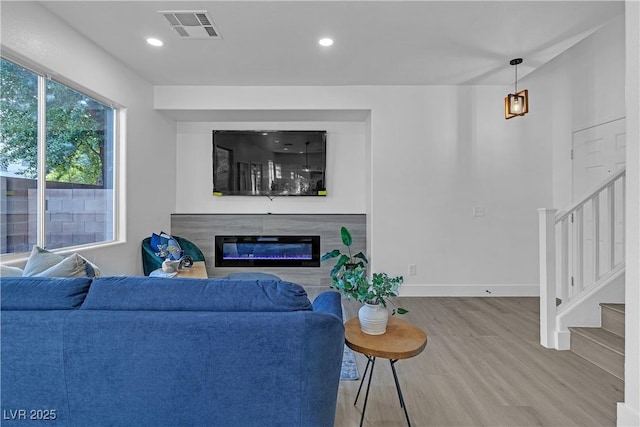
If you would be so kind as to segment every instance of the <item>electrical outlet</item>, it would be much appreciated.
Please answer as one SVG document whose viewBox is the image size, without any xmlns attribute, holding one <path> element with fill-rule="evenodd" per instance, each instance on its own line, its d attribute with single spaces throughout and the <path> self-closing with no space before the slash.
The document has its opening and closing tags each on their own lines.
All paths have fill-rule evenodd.
<svg viewBox="0 0 640 427">
<path fill-rule="evenodd" d="M 473 206 L 473 217 L 481 217 L 485 215 L 485 210 L 483 206 Z"/>
<path fill-rule="evenodd" d="M 415 276 L 416 274 L 416 265 L 414 264 L 409 264 L 408 267 L 408 274 L 411 276 Z"/>
</svg>

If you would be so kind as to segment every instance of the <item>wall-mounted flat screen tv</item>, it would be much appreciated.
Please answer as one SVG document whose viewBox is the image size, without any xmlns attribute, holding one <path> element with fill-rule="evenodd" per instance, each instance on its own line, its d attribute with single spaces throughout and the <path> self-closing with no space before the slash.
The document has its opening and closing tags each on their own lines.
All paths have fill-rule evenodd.
<svg viewBox="0 0 640 427">
<path fill-rule="evenodd" d="M 303 131 L 213 130 L 213 194 L 219 196 L 231 195 L 250 196 L 326 196 L 326 131 Z"/>
</svg>

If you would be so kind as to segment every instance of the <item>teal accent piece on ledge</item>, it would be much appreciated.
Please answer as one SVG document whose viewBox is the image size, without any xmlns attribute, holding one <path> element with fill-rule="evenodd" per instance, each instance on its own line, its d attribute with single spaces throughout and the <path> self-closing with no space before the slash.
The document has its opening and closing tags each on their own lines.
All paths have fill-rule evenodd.
<svg viewBox="0 0 640 427">
<path fill-rule="evenodd" d="M 151 246 L 151 237 L 148 237 L 142 240 L 141 249 L 144 275 L 147 276 L 153 271 L 161 268 L 162 266 L 163 259 L 157 255 Z M 191 256 L 194 262 L 205 261 L 205 257 L 201 250 L 192 242 L 184 238 L 177 236 L 172 236 L 179 244 L 184 254 Z"/>
</svg>

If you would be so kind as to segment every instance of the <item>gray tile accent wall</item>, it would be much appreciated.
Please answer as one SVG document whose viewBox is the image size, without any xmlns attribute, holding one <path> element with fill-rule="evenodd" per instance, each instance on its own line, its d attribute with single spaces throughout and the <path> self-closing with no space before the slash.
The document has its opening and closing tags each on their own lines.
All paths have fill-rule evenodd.
<svg viewBox="0 0 640 427">
<path fill-rule="evenodd" d="M 362 214 L 171 214 L 171 233 L 188 239 L 195 243 L 204 253 L 209 277 L 222 277 L 231 272 L 262 272 L 274 274 L 286 280 L 308 286 L 328 285 L 330 281 L 329 273 L 335 261 L 324 262 L 320 267 L 311 268 L 307 267 L 249 268 L 233 267 L 215 268 L 214 235 L 321 235 L 321 255 L 335 248 L 344 249 L 340 234 L 340 226 L 347 226 L 353 237 L 352 253 L 366 252 L 366 215 Z"/>
</svg>

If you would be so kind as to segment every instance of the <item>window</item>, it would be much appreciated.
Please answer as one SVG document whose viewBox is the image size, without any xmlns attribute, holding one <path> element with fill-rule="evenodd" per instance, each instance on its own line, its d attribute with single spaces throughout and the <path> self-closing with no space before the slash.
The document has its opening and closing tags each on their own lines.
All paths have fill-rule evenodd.
<svg viewBox="0 0 640 427">
<path fill-rule="evenodd" d="M 28 252 L 34 244 L 51 249 L 107 242 L 115 239 L 115 155 L 117 110 L 107 103 L 2 58 L 0 68 L 0 212 L 2 224 L 0 246 L 0 254 Z"/>
</svg>

